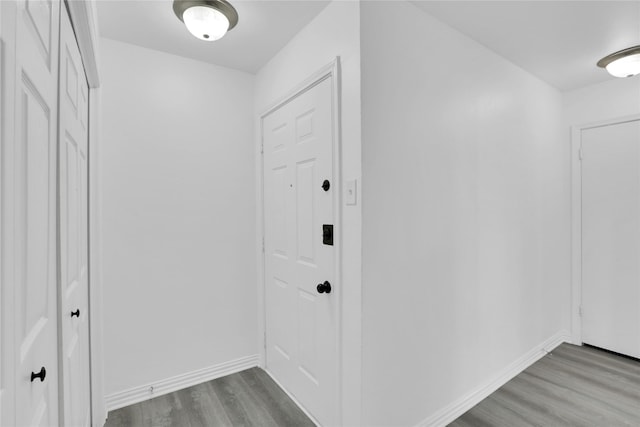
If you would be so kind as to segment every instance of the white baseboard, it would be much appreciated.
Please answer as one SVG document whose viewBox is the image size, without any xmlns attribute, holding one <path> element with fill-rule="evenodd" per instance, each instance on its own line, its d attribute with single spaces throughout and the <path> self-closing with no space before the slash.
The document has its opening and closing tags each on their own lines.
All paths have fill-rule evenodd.
<svg viewBox="0 0 640 427">
<path fill-rule="evenodd" d="M 258 355 L 251 355 L 209 367 L 186 373 L 112 394 L 105 397 L 107 410 L 110 411 L 166 394 L 185 388 L 254 367 L 258 365 Z"/>
<path fill-rule="evenodd" d="M 501 387 L 513 378 L 561 344 L 570 340 L 570 334 L 565 331 L 561 331 L 533 348 L 499 373 L 496 377 L 433 414 L 415 426 L 418 427 L 435 427 L 446 426 Z"/>
</svg>

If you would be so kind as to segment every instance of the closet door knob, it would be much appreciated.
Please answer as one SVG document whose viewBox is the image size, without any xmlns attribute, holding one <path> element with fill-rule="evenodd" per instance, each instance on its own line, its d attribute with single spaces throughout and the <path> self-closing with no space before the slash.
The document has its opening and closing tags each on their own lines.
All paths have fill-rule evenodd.
<svg viewBox="0 0 640 427">
<path fill-rule="evenodd" d="M 329 180 L 324 180 L 324 181 L 321 188 L 326 192 L 327 191 L 330 189 L 330 184 Z"/>
<path fill-rule="evenodd" d="M 46 371 L 45 367 L 42 367 L 39 373 L 37 373 L 31 372 L 31 376 L 30 379 L 32 383 L 36 378 L 39 378 L 41 382 L 43 382 L 46 376 Z"/>
<path fill-rule="evenodd" d="M 72 311 L 71 314 L 72 319 L 74 316 L 79 318 L 80 314 L 80 310 L 78 309 L 75 310 L 77 311 Z"/>
<path fill-rule="evenodd" d="M 317 292 L 320 293 L 330 293 L 331 291 L 331 286 L 329 282 L 328 281 L 324 281 L 326 282 L 317 285 Z"/>
</svg>

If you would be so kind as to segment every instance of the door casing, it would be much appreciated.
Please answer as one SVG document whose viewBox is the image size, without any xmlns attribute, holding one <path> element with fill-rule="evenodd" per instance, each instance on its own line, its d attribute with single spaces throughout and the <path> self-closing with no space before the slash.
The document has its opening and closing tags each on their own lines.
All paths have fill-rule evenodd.
<svg viewBox="0 0 640 427">
<path fill-rule="evenodd" d="M 581 151 L 582 131 L 588 129 L 640 120 L 640 114 L 638 114 L 580 125 L 572 126 L 571 131 L 571 243 L 572 250 L 571 259 L 571 342 L 577 345 L 582 345 L 582 317 L 581 313 L 582 297 L 582 180 Z"/>
<path fill-rule="evenodd" d="M 342 420 L 342 388 L 340 379 L 342 370 L 342 255 L 341 249 L 342 241 L 342 194 L 341 155 L 340 92 L 341 83 L 340 68 L 340 57 L 335 59 L 299 84 L 259 116 L 259 134 L 257 139 L 256 174 L 258 192 L 257 211 L 257 224 L 258 236 L 257 249 L 258 293 L 258 332 L 259 364 L 261 368 L 266 368 L 266 341 L 265 254 L 264 250 L 265 232 L 264 187 L 263 176 L 264 172 L 263 127 L 264 118 L 272 112 L 313 87 L 327 78 L 333 78 L 332 108 L 333 112 L 333 150 L 334 182 L 331 186 L 338 191 L 333 192 L 334 215 L 334 290 L 337 301 L 336 320 L 337 328 L 335 340 L 338 357 L 337 387 L 336 394 L 339 407 L 337 409 L 338 419 Z M 288 395 L 310 418 L 315 419 L 297 401 L 294 396 Z"/>
</svg>

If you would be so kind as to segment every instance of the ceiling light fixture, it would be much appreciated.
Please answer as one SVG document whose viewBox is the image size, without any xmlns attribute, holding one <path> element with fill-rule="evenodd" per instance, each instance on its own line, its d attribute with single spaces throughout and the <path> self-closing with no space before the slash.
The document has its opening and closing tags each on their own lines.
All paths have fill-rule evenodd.
<svg viewBox="0 0 640 427">
<path fill-rule="evenodd" d="M 597 64 L 599 67 L 604 68 L 613 76 L 622 78 L 634 76 L 640 73 L 640 45 L 628 48 L 611 54 L 601 59 Z"/>
<path fill-rule="evenodd" d="M 235 27 L 238 21 L 238 15 L 235 9 L 231 4 L 224 0 L 174 0 L 173 5 L 173 9 L 177 17 L 183 22 L 191 34 L 202 40 L 211 41 L 217 40 L 221 38 L 230 30 Z"/>
</svg>

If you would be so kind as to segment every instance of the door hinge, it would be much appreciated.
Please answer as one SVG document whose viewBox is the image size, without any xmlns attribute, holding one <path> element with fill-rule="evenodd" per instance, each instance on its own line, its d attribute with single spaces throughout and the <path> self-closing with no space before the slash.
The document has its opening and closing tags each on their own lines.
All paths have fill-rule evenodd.
<svg viewBox="0 0 640 427">
<path fill-rule="evenodd" d="M 264 254 L 265 250 L 265 240 L 263 236 L 262 241 L 262 251 Z"/>
<path fill-rule="evenodd" d="M 581 304 L 578 308 L 578 313 L 581 318 L 583 314 L 583 310 Z"/>
<path fill-rule="evenodd" d="M 578 154 L 579 160 L 583 160 L 583 151 L 581 147 L 578 152 Z"/>
</svg>

